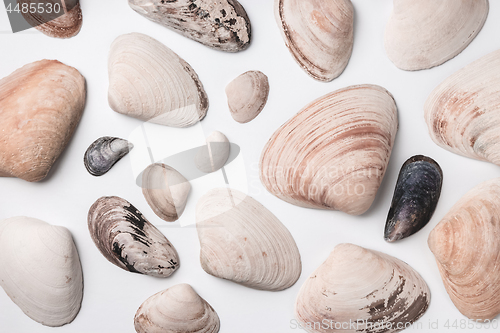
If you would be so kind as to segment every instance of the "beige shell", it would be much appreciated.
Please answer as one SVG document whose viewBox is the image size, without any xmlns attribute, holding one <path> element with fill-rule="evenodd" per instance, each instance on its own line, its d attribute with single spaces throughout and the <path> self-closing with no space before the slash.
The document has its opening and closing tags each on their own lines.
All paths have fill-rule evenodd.
<svg viewBox="0 0 500 333">
<path fill-rule="evenodd" d="M 486 20 L 489 9 L 488 0 L 394 0 L 394 9 L 385 30 L 385 49 L 390 60 L 399 68 L 405 70 L 419 70 L 431 68 L 440 65 L 456 56 L 468 46 L 480 31 Z"/>
<path fill-rule="evenodd" d="M 391 153 L 398 125 L 396 104 L 391 94 L 383 88 L 375 85 L 360 85 L 345 88 L 328 94 L 312 102 L 275 132 L 265 146 L 262 153 L 260 163 L 260 180 L 267 190 L 279 198 L 295 205 L 308 208 L 339 210 L 354 215 L 362 214 L 371 206 L 384 175 Z"/>
<path fill-rule="evenodd" d="M 472 189 L 456 203 L 429 235 L 428 244 L 435 257 L 445 287 L 451 299 L 459 311 L 470 319 L 477 320 L 494 319 L 500 312 L 500 177 L 482 183 Z"/>
<path fill-rule="evenodd" d="M 200 121 L 205 117 L 208 107 L 208 99 L 201 82 L 191 66 L 163 44 L 148 36 L 138 33 L 132 33 L 119 36 L 111 45 L 108 62 L 109 80 L 108 100 L 110 106 L 114 111 L 146 121 L 158 124 L 176 127 L 188 127 Z"/>
<path fill-rule="evenodd" d="M 331 81 L 340 75 L 347 65 L 351 55 L 353 46 L 354 16 L 354 9 L 350 0 L 275 0 L 275 16 L 284 41 L 290 52 L 299 65 L 312 77 L 321 81 Z"/>
<path fill-rule="evenodd" d="M 468 65 L 452 75 L 435 88 L 428 98 L 424 106 L 425 112 L 425 118 L 432 140 L 441 147 L 454 153 L 479 160 L 488 161 L 500 166 L 500 50 L 497 50 Z"/>
<path fill-rule="evenodd" d="M 189 284 L 178 284 L 154 295 L 147 299 L 138 309 L 135 316 L 134 321 L 136 332 L 141 333 L 215 333 L 219 332 L 220 322 L 218 315 L 208 302 L 207 302 L 197 294 Z"/>
<path fill-rule="evenodd" d="M 230 153 L 230 144 L 226 136 L 222 133 L 218 131 L 213 131 L 215 132 L 210 133 L 206 140 L 207 144 L 199 148 L 195 158 L 195 162 L 197 169 L 205 173 L 211 173 L 216 171 L 222 168 L 226 163 L 229 157 Z"/>
<path fill-rule="evenodd" d="M 242 74 L 229 83 L 225 90 L 227 97 L 229 109 L 233 119 L 240 123 L 245 123 L 249 122 L 259 115 L 267 101 L 269 93 L 269 85 L 267 76 L 259 71 L 249 71 Z"/>
<path fill-rule="evenodd" d="M 428 286 L 419 274 L 407 264 L 400 260 L 383 253 L 366 249 L 352 244 L 340 244 L 335 247 L 328 258 L 304 283 L 299 292 L 295 307 L 295 315 L 302 328 L 309 332 L 336 332 L 353 333 L 358 332 L 389 333 L 403 330 L 405 326 L 398 328 L 398 323 L 411 324 L 418 320 L 427 310 L 430 300 L 430 292 Z"/>
<path fill-rule="evenodd" d="M 66 228 L 52 225 L 36 219 L 27 217 L 15 217 L 0 221 L 0 284 L 11 299 L 30 318 L 46 326 L 57 327 L 72 322 L 80 310 L 83 294 L 83 276 L 79 256 L 71 234 Z"/>
<path fill-rule="evenodd" d="M 0 143 L 0 176 L 18 177 L 31 182 L 42 180 L 46 177 L 50 169 L 70 140 L 81 118 L 85 106 L 86 92 L 84 77 L 74 68 L 65 65 L 55 60 L 43 60 L 26 65 L 0 80 Z"/>
<path fill-rule="evenodd" d="M 301 273 L 301 263 L 299 251 L 292 236 L 283 224 L 268 210 L 253 198 L 237 190 L 226 188 L 218 188 L 210 191 L 199 200 L 196 210 L 197 229 L 201 247 L 200 258 L 202 267 L 208 274 L 235 282 L 251 288 L 264 290 L 279 291 L 290 287 L 295 284 Z"/>
<path fill-rule="evenodd" d="M 168 222 L 176 221 L 182 214 L 186 205 L 191 186 L 188 180 L 176 170 L 169 166 L 161 163 L 154 163 L 147 167 L 142 174 L 142 191 L 145 198 L 149 205 L 158 217 Z"/>
</svg>

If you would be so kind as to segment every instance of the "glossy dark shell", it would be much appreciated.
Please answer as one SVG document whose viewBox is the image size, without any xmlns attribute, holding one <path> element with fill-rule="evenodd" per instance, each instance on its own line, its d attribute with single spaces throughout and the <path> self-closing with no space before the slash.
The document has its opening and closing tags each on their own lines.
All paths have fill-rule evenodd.
<svg viewBox="0 0 500 333">
<path fill-rule="evenodd" d="M 439 199 L 442 185 L 443 175 L 442 171 L 437 162 L 430 158 L 422 155 L 416 155 L 407 160 L 403 165 L 400 171 L 386 223 L 384 237 L 386 241 L 391 242 L 405 238 L 417 232 L 427 224 L 433 215 Z"/>
<path fill-rule="evenodd" d="M 126 140 L 118 138 L 105 136 L 98 139 L 91 144 L 85 153 L 84 158 L 84 164 L 89 173 L 94 176 L 100 176 L 106 173 L 122 158 L 129 153 L 129 152 L 134 146 Z"/>
</svg>

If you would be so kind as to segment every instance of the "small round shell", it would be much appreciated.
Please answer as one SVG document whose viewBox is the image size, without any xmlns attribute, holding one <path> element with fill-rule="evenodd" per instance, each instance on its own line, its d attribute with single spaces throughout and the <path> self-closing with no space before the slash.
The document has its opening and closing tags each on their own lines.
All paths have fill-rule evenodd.
<svg viewBox="0 0 500 333">
<path fill-rule="evenodd" d="M 234 120 L 240 123 L 245 123 L 249 122 L 258 116 L 264 107 L 267 101 L 269 93 L 269 83 L 266 75 L 259 71 L 249 71 L 242 74 L 232 81 L 225 89 L 227 97 L 230 113 Z"/>
<path fill-rule="evenodd" d="M 218 170 L 224 166 L 228 160 L 230 153 L 230 144 L 226 136 L 220 132 L 214 130 L 207 138 L 207 145 L 200 147 L 197 153 L 195 160 L 196 167 L 201 171 L 205 173 L 209 173 L 214 172 Z"/>
</svg>

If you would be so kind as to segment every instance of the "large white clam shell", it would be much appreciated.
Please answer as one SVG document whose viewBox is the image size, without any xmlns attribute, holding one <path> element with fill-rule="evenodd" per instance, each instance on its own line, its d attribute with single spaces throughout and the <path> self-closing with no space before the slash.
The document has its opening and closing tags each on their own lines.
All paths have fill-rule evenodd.
<svg viewBox="0 0 500 333">
<path fill-rule="evenodd" d="M 199 200 L 196 210 L 197 229 L 201 247 L 200 259 L 202 267 L 208 274 L 233 281 L 251 288 L 276 291 L 282 290 L 294 285 L 301 273 L 301 263 L 299 251 L 292 236 L 284 225 L 268 210 L 253 198 L 237 190 L 225 188 L 219 188 L 210 191 Z"/>
<path fill-rule="evenodd" d="M 359 85 L 338 90 L 315 100 L 277 130 L 264 147 L 260 162 L 260 179 L 267 190 L 279 198 L 295 205 L 310 208 L 340 210 L 349 214 L 358 215 L 363 213 L 371 206 L 384 175 L 390 157 L 398 126 L 396 105 L 391 94 L 383 88 L 375 85 Z"/>
<path fill-rule="evenodd" d="M 435 257 L 445 287 L 452 301 L 460 312 L 469 318 L 475 320 L 493 320 L 500 312 L 500 178 L 496 178 L 480 184 L 472 189 L 456 203 L 429 235 L 428 244 Z"/>
<path fill-rule="evenodd" d="M 69 231 L 63 227 L 49 225 L 48 223 L 30 217 L 15 217 L 0 221 L 0 284 L 11 299 L 27 316 L 44 325 L 55 327 L 64 325 L 73 321 L 80 309 L 83 295 L 83 275 L 78 253 L 72 237 Z"/>
<path fill-rule="evenodd" d="M 335 247 L 328 258 L 305 282 L 301 288 L 296 301 L 295 314 L 301 326 L 309 332 L 361 332 L 388 333 L 400 331 L 417 320 L 424 314 L 428 307 L 430 299 L 430 291 L 422 277 L 412 268 L 402 261 L 386 254 L 370 250 L 351 244 L 340 244 Z"/>
<path fill-rule="evenodd" d="M 188 127 L 200 121 L 205 117 L 208 107 L 208 99 L 201 82 L 192 67 L 175 53 L 164 45 L 151 37 L 138 33 L 133 33 L 120 36 L 112 43 L 108 60 L 109 82 L 108 98 L 110 107 L 117 112 L 150 122 L 175 127 Z"/>
</svg>

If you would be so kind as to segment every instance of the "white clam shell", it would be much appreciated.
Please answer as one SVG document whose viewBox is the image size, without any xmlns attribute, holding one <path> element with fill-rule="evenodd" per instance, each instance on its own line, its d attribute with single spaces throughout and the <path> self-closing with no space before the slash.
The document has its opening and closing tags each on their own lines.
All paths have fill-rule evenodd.
<svg viewBox="0 0 500 333">
<path fill-rule="evenodd" d="M 208 274 L 235 282 L 251 288 L 276 291 L 288 288 L 295 284 L 301 273 L 301 263 L 299 251 L 292 236 L 284 225 L 268 210 L 253 198 L 237 190 L 225 188 L 219 188 L 210 191 L 199 200 L 196 210 L 197 229 L 201 247 L 200 258 L 202 267 Z"/>
<path fill-rule="evenodd" d="M 480 31 L 486 20 L 489 9 L 488 0 L 394 0 L 394 9 L 385 30 L 385 47 L 388 57 L 398 68 L 406 70 L 416 70 L 427 69 L 441 64 L 456 56 L 468 46 Z"/>
<path fill-rule="evenodd" d="M 321 209 L 339 210 L 354 215 L 362 214 L 371 206 L 385 173 L 394 142 L 398 126 L 397 107 L 391 94 L 383 88 L 375 85 L 359 85 L 337 90 L 312 102 L 278 129 L 269 140 L 263 150 L 260 162 L 260 180 L 268 191 L 283 200 L 298 206 Z"/>
<path fill-rule="evenodd" d="M 370 250 L 351 244 L 340 244 L 335 247 L 328 258 L 304 283 L 300 290 L 296 301 L 295 314 L 301 326 L 309 332 L 340 332 L 349 333 L 362 332 L 385 333 L 397 332 L 405 328 L 404 324 L 410 324 L 416 321 L 424 314 L 428 307 L 430 299 L 430 292 L 428 286 L 419 274 L 412 268 L 401 260 L 380 252 Z M 403 324 L 398 329 L 398 322 Z"/>
<path fill-rule="evenodd" d="M 219 333 L 220 321 L 218 316 L 214 309 L 187 284 L 178 284 L 154 295 L 147 299 L 139 308 L 136 313 L 134 321 L 136 331 L 140 333 Z"/>
<path fill-rule="evenodd" d="M 350 0 L 275 0 L 275 16 L 282 36 L 290 52 L 299 65 L 312 77 L 321 81 L 331 81 L 340 75 L 347 65 L 351 55 L 353 46 L 353 37 L 354 9 Z"/>
<path fill-rule="evenodd" d="M 64 325 L 73 321 L 80 309 L 83 295 L 83 275 L 78 253 L 72 237 L 69 231 L 63 227 L 49 225 L 48 223 L 30 217 L 15 217 L 0 221 L 0 284 L 11 299 L 27 316 L 44 325 L 55 327 Z"/>
<path fill-rule="evenodd" d="M 215 132 L 210 133 L 206 140 L 207 144 L 204 146 L 200 147 L 196 156 L 195 161 L 196 167 L 201 171 L 207 173 L 215 172 L 221 168 L 225 165 L 229 157 L 230 153 L 230 143 L 225 135 L 218 131 L 213 131 Z"/>
<path fill-rule="evenodd" d="M 110 107 L 117 112 L 150 122 L 175 127 L 188 127 L 200 121 L 205 117 L 208 107 L 208 99 L 201 82 L 191 66 L 163 44 L 148 36 L 138 33 L 132 33 L 120 36 L 112 43 L 108 59 L 109 81 L 108 99 Z"/>
</svg>

